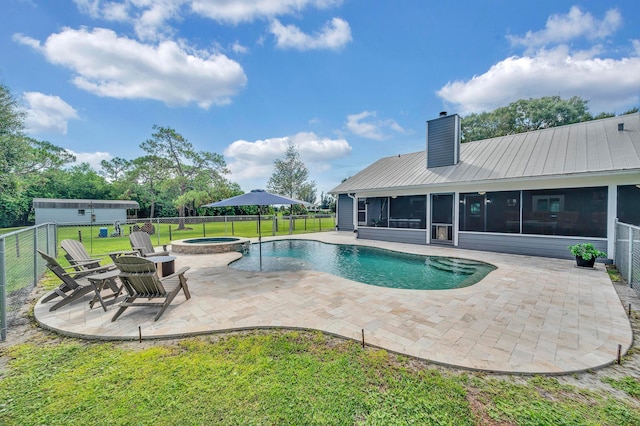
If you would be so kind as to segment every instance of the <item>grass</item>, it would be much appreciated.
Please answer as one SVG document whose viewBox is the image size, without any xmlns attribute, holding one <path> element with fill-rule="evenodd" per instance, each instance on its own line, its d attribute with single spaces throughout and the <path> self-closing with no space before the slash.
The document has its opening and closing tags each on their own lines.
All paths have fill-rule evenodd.
<svg viewBox="0 0 640 426">
<path fill-rule="evenodd" d="M 285 331 L 258 331 L 187 339 L 176 342 L 130 343 L 97 343 L 65 338 L 50 339 L 47 333 L 29 343 L 0 347 L 0 425 L 72 424 L 247 424 L 362 424 L 383 425 L 406 424 L 466 425 L 485 424 L 534 425 L 640 425 L 640 381 L 635 377 L 602 378 L 603 382 L 627 395 L 624 399 L 613 393 L 599 392 L 562 384 L 554 378 L 541 376 L 504 378 L 435 367 L 423 362 L 371 348 L 362 349 L 357 343 L 327 336 L 321 333 Z M 129 248 L 128 237 L 93 239 L 93 254 Z M 58 239 L 72 238 L 88 228 L 60 228 Z M 203 235 L 200 224 L 200 229 L 180 231 L 180 239 Z M 46 277 L 39 283 L 47 288 L 57 285 L 56 280 Z M 161 236 L 169 230 L 159 229 Z"/>
<path fill-rule="evenodd" d="M 184 229 L 178 230 L 176 223 L 160 223 L 154 222 L 155 233 L 151 236 L 152 242 L 155 246 L 170 244 L 172 240 L 210 236 L 238 236 L 251 238 L 258 236 L 258 225 L 256 220 L 245 220 L 241 217 L 236 217 L 237 222 L 226 221 L 222 216 L 219 222 L 213 222 L 193 224 L 187 224 Z M 122 235 L 117 237 L 98 238 L 99 229 L 105 225 L 89 226 L 85 225 L 57 226 L 57 248 L 63 239 L 81 240 L 88 252 L 95 257 L 104 259 L 104 263 L 112 263 L 107 253 L 124 250 L 131 250 L 128 235 L 133 229 L 133 225 L 122 225 Z M 6 291 L 8 295 L 33 285 L 33 234 L 23 234 L 22 236 L 10 239 L 6 244 L 7 287 Z M 324 217 L 320 218 L 310 217 L 308 218 L 297 218 L 292 225 L 292 233 L 297 234 L 331 230 L 335 229 L 335 219 L 331 217 Z M 289 221 L 279 217 L 276 232 L 273 220 L 261 220 L 261 232 L 262 236 L 276 235 L 285 236 L 289 234 Z M 58 259 L 63 265 L 68 265 L 63 256 L 64 252 L 60 249 Z M 0 234 L 10 232 L 19 228 L 0 229 Z M 109 235 L 113 233 L 113 226 L 107 226 Z M 141 221 L 137 224 L 141 226 L 145 223 Z M 41 241 L 45 241 L 43 235 Z"/>
<path fill-rule="evenodd" d="M 177 223 L 161 223 L 153 222 L 155 233 L 151 235 L 152 243 L 156 246 L 170 244 L 172 240 L 178 240 L 190 238 L 220 236 L 235 236 L 251 238 L 258 237 L 258 225 L 256 220 L 239 220 L 236 222 L 226 221 L 191 224 L 186 224 L 184 229 L 178 230 Z M 64 239 L 70 239 L 81 240 L 92 255 L 105 255 L 110 252 L 121 250 L 130 250 L 128 235 L 133 229 L 133 225 L 122 225 L 122 236 L 118 237 L 98 238 L 100 227 L 107 227 L 109 236 L 113 233 L 113 227 L 97 225 L 93 226 L 58 226 L 58 242 Z M 315 218 L 296 218 L 292 224 L 292 233 L 296 234 L 326 231 L 335 229 L 335 219 L 331 217 Z M 285 236 L 289 234 L 289 220 L 283 220 L 280 216 L 276 227 L 271 219 L 261 221 L 260 230 L 262 236 L 270 236 L 274 235 Z M 139 227 L 145 222 L 140 221 Z"/>
<path fill-rule="evenodd" d="M 606 265 L 606 270 L 612 282 L 621 282 L 622 278 L 620 273 L 615 266 L 616 265 Z"/>
<path fill-rule="evenodd" d="M 362 349 L 358 343 L 325 336 L 320 333 L 285 331 L 264 331 L 187 339 L 174 343 L 160 343 L 143 349 L 110 343 L 89 343 L 66 339 L 61 343 L 43 342 L 17 345 L 3 351 L 11 360 L 0 378 L 0 423 L 10 425 L 69 424 L 306 424 L 431 424 L 454 425 L 492 424 L 566 424 L 631 425 L 640 424 L 640 410 L 612 397 L 560 384 L 554 378 L 535 377 L 519 381 L 501 380 L 479 374 L 461 373 L 438 368 L 378 349 Z"/>
<path fill-rule="evenodd" d="M 605 378 L 602 380 L 607 383 L 613 387 L 613 388 L 621 390 L 633 397 L 640 400 L 640 379 L 636 377 L 625 377 L 621 379 Z"/>
</svg>

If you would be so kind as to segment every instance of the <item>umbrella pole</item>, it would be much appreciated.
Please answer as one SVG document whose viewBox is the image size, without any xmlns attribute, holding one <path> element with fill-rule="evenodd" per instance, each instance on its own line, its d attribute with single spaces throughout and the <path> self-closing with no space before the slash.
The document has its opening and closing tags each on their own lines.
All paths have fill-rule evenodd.
<svg viewBox="0 0 640 426">
<path fill-rule="evenodd" d="M 261 229 L 260 210 L 259 212 L 260 207 L 258 205 L 258 222 L 259 242 L 259 266 L 261 271 L 262 269 L 262 256 L 261 237 Z"/>
</svg>

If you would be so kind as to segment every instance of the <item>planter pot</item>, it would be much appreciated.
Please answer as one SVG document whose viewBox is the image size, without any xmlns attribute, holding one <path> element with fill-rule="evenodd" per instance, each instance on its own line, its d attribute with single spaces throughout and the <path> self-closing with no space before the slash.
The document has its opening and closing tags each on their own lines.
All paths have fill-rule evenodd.
<svg viewBox="0 0 640 426">
<path fill-rule="evenodd" d="M 586 267 L 593 268 L 596 258 L 594 257 L 589 260 L 586 260 L 579 256 L 576 256 L 576 260 L 577 266 L 582 267 Z"/>
</svg>

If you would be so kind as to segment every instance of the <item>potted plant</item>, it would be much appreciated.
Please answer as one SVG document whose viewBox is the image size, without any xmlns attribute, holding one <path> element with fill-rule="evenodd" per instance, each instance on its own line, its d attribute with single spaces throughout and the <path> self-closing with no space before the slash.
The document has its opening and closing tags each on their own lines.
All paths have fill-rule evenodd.
<svg viewBox="0 0 640 426">
<path fill-rule="evenodd" d="M 593 267 L 596 259 L 601 257 L 606 259 L 607 253 L 599 250 L 591 243 L 580 243 L 573 245 L 569 246 L 568 248 L 572 255 L 574 255 L 576 259 L 577 266 L 584 267 Z"/>
</svg>

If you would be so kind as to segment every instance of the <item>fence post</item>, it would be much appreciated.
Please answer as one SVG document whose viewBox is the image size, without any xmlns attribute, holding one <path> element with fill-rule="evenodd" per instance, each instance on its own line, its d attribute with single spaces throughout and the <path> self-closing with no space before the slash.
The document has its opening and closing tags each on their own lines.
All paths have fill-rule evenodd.
<svg viewBox="0 0 640 426">
<path fill-rule="evenodd" d="M 156 222 L 157 236 L 157 245 L 159 246 L 161 245 L 160 240 L 160 225 L 159 218 L 160 217 L 156 218 Z"/>
<path fill-rule="evenodd" d="M 52 243 L 53 246 L 55 255 L 57 256 L 58 251 L 57 247 L 58 235 L 58 228 L 57 224 L 54 224 L 53 227 L 54 232 L 53 233 L 53 244 L 49 239 L 47 242 L 47 250 Z M 48 238 L 49 237 L 49 233 L 47 233 Z"/>
<path fill-rule="evenodd" d="M 36 250 L 38 247 L 38 226 L 33 229 L 34 236 L 33 234 L 33 246 L 32 257 L 33 263 L 32 261 L 33 267 L 33 286 L 34 288 L 37 284 L 38 277 L 37 264 L 37 254 Z"/>
<path fill-rule="evenodd" d="M 7 326 L 6 291 L 6 271 L 5 267 L 6 263 L 5 254 L 5 239 L 2 237 L 0 237 L 0 312 L 0 341 L 6 341 Z"/>
<path fill-rule="evenodd" d="M 633 261 L 633 229 L 632 227 L 628 227 L 628 236 L 629 240 L 628 247 L 628 260 L 627 283 L 628 281 L 630 287 L 633 287 L 632 279 Z"/>
<path fill-rule="evenodd" d="M 206 232 L 205 223 L 204 221 L 202 222 L 203 228 L 203 237 L 206 237 Z"/>
</svg>

